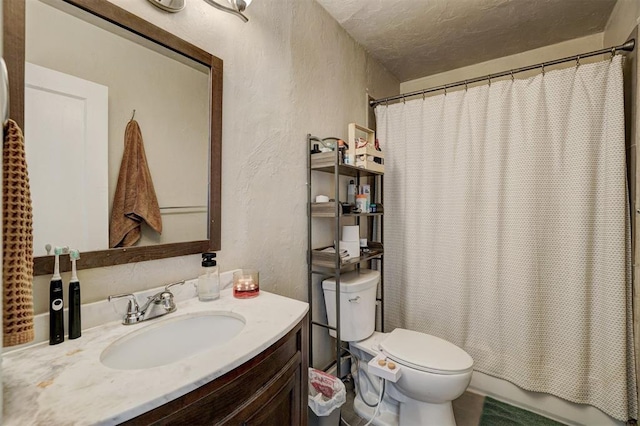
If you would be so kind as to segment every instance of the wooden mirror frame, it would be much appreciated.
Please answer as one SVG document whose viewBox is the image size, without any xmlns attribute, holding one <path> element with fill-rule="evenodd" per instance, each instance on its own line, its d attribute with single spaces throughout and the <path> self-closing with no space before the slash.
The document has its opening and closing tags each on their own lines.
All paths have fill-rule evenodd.
<svg viewBox="0 0 640 426">
<path fill-rule="evenodd" d="M 210 68 L 210 109 L 211 113 L 210 126 L 210 172 L 209 183 L 208 240 L 102 250 L 81 253 L 82 261 L 77 264 L 77 269 L 88 269 L 199 253 L 207 251 L 218 251 L 221 247 L 221 154 L 222 132 L 222 81 L 223 61 L 207 52 L 123 9 L 105 0 L 62 0 L 65 2 L 200 63 Z M 20 127 L 24 128 L 25 29 L 25 0 L 3 0 L 3 55 L 7 64 L 10 86 L 10 116 Z M 53 273 L 54 260 L 53 256 L 34 257 L 34 275 L 43 275 Z M 59 260 L 61 271 L 71 270 L 69 260 L 66 256 Z"/>
</svg>

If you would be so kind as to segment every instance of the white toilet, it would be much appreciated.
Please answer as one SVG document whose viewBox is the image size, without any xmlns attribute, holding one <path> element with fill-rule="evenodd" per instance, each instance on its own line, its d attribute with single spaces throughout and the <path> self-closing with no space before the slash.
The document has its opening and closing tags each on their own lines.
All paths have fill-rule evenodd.
<svg viewBox="0 0 640 426">
<path fill-rule="evenodd" d="M 341 301 L 341 339 L 349 342 L 350 350 L 359 361 L 352 364 L 352 373 L 357 385 L 357 394 L 353 408 L 362 418 L 369 419 L 374 415 L 382 380 L 370 373 L 367 363 L 380 353 L 398 365 L 402 372 L 396 384 L 386 380 L 383 399 L 373 424 L 385 426 L 391 425 L 410 426 L 419 425 L 456 426 L 451 401 L 462 395 L 470 383 L 473 367 L 473 359 L 464 350 L 445 340 L 426 334 L 398 328 L 389 333 L 375 332 L 376 291 L 380 276 L 378 271 L 360 269 L 340 276 Z M 328 279 L 323 282 L 323 287 L 329 325 L 335 326 L 335 279 Z M 335 337 L 335 331 L 331 330 L 331 335 Z"/>
</svg>

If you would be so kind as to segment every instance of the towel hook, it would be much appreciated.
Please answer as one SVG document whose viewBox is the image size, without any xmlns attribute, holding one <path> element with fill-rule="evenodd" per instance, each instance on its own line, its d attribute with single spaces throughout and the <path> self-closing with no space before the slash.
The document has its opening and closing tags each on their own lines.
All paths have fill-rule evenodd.
<svg viewBox="0 0 640 426">
<path fill-rule="evenodd" d="M 133 109 L 131 120 L 134 120 L 135 115 L 136 111 L 137 110 Z"/>
</svg>

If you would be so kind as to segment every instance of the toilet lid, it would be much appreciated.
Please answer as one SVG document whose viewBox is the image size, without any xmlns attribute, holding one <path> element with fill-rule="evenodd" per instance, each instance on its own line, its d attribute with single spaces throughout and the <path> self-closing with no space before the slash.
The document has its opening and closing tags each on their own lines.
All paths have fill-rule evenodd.
<svg viewBox="0 0 640 426">
<path fill-rule="evenodd" d="M 423 371 L 439 374 L 458 374 L 471 371 L 473 366 L 473 359 L 464 350 L 449 342 L 434 336 L 414 331 L 402 329 L 394 329 L 380 344 L 380 348 L 386 356 L 403 365 Z"/>
</svg>

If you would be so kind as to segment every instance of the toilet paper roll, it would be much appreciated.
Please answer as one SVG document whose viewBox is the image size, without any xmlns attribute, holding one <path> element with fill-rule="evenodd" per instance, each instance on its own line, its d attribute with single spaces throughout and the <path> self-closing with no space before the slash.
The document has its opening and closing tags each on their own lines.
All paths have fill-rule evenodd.
<svg viewBox="0 0 640 426">
<path fill-rule="evenodd" d="M 351 259 L 360 257 L 360 251 L 359 242 L 358 240 L 354 241 L 342 241 L 341 239 L 340 244 L 340 248 L 341 250 L 346 249 Z"/>
<path fill-rule="evenodd" d="M 351 226 L 343 226 L 342 229 L 342 240 L 345 241 L 354 241 L 359 243 L 360 235 L 359 227 L 358 225 L 355 225 Z"/>
</svg>

